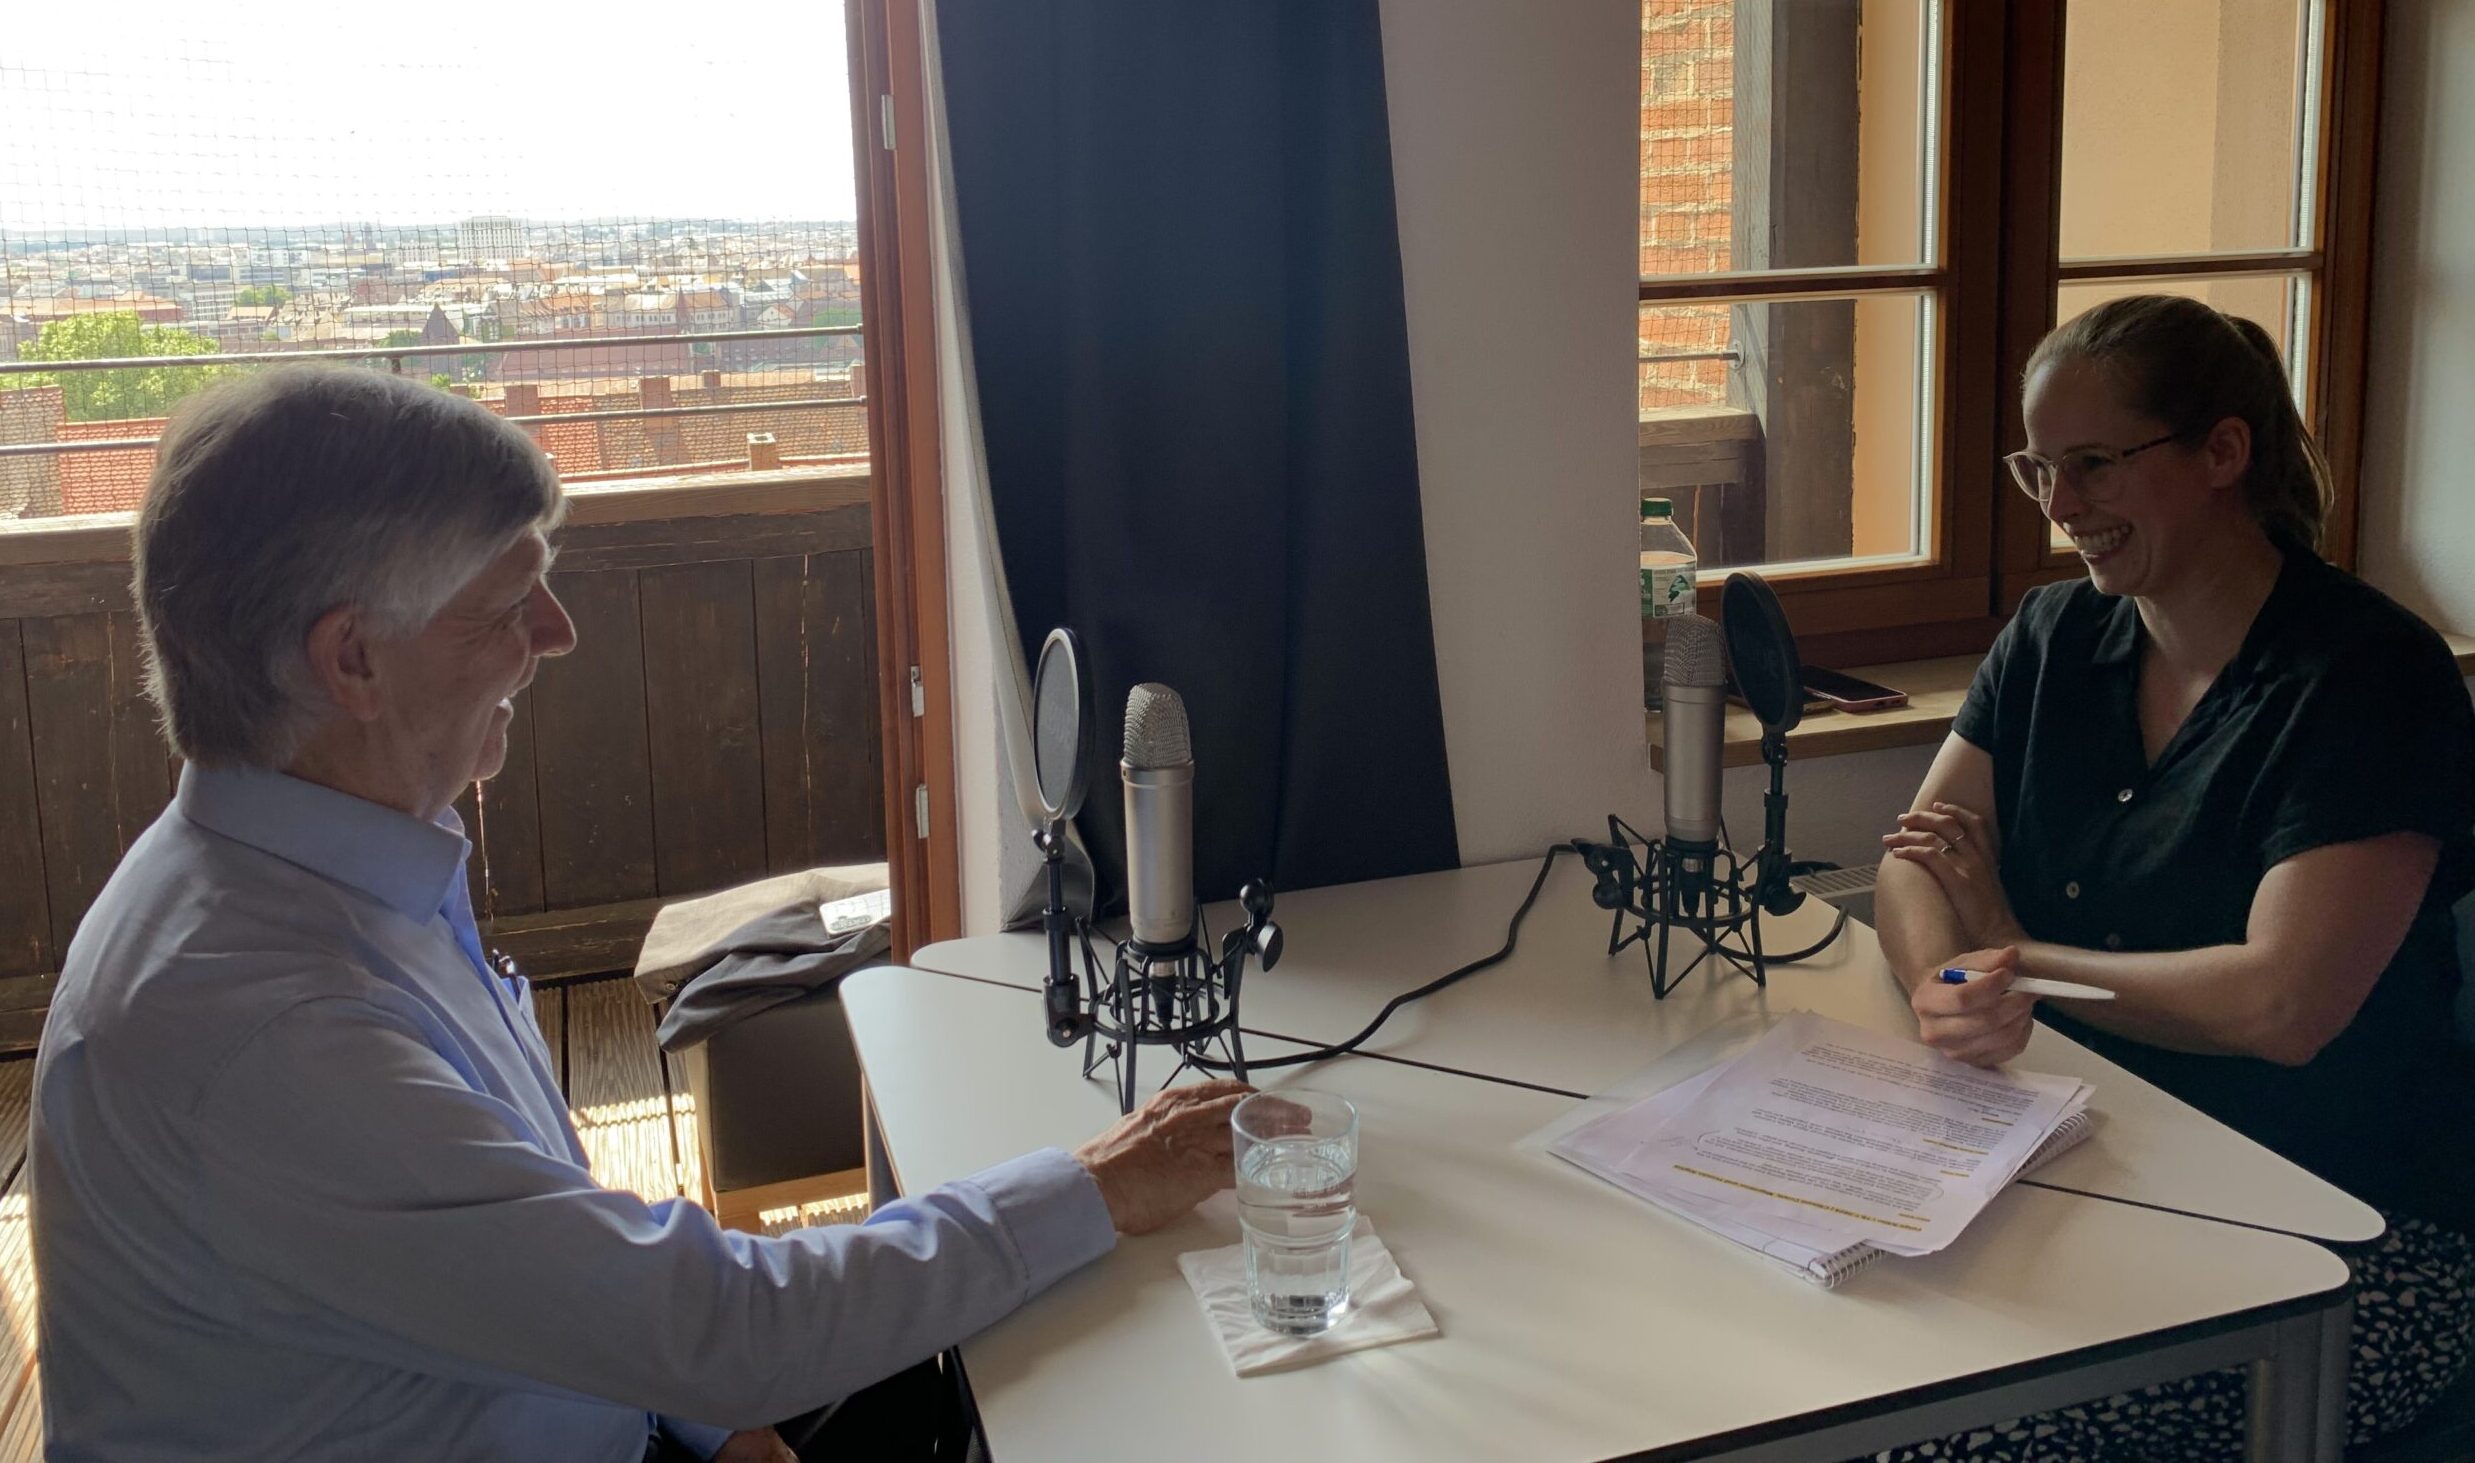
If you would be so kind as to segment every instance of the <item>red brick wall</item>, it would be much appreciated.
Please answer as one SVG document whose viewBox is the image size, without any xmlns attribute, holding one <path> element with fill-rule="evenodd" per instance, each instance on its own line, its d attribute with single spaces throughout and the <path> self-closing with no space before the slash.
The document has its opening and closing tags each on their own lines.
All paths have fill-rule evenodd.
<svg viewBox="0 0 2475 1463">
<path fill-rule="evenodd" d="M 69 515 L 133 511 L 141 505 L 156 457 L 153 447 L 60 454 L 58 458 L 62 513 Z M 63 442 L 158 437 L 167 423 L 165 417 L 60 423 L 55 440 Z"/>
<path fill-rule="evenodd" d="M 1644 0 L 1642 15 L 1640 150 L 1640 273 L 1648 276 L 1724 271 L 1730 264 L 1732 224 L 1734 0 Z M 1729 310 L 1723 306 L 1650 306 L 1640 309 L 1641 353 L 1722 350 L 1729 344 Z M 1711 361 L 1641 363 L 1639 408 L 1724 402 L 1728 362 Z"/>
</svg>

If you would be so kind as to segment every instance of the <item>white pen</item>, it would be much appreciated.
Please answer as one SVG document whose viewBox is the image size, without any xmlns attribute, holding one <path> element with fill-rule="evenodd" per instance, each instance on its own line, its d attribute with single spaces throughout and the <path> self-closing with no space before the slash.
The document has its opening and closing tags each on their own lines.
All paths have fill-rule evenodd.
<svg viewBox="0 0 2475 1463">
<path fill-rule="evenodd" d="M 2020 993 L 2051 998 L 2109 1001 L 2117 997 L 2112 990 L 2084 984 L 2026 976 L 2012 979 L 2009 989 Z M 1954 967 L 1941 970 L 1937 978 L 1944 984 L 1965 984 L 1976 972 Z"/>
</svg>

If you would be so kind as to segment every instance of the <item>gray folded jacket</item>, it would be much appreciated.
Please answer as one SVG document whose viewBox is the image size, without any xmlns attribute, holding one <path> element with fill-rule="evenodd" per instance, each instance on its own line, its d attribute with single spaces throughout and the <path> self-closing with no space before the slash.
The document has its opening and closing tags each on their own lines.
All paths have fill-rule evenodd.
<svg viewBox="0 0 2475 1463">
<path fill-rule="evenodd" d="M 734 1023 L 827 986 L 882 956 L 890 947 L 890 924 L 882 920 L 836 936 L 826 934 L 819 905 L 887 888 L 887 865 L 879 863 L 808 870 L 665 906 L 649 929 L 634 975 L 647 1000 L 672 1002 L 656 1033 L 663 1050 L 677 1052 L 695 1046 Z"/>
</svg>

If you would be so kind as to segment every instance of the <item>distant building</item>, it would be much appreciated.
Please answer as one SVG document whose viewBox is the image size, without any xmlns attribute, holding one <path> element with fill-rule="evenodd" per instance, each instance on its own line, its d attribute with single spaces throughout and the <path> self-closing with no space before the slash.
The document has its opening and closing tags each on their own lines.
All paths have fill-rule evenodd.
<svg viewBox="0 0 2475 1463">
<path fill-rule="evenodd" d="M 521 224 L 513 217 L 489 215 L 467 218 L 458 224 L 458 241 L 461 252 L 467 260 L 514 258 L 524 252 L 524 236 Z"/>
<path fill-rule="evenodd" d="M 380 344 L 386 337 L 399 333 L 415 333 L 423 344 L 454 344 L 462 337 L 464 324 L 481 310 L 474 305 L 410 302 L 401 304 L 347 307 L 334 337 Z"/>
<path fill-rule="evenodd" d="M 674 293 L 638 293 L 626 296 L 618 310 L 613 314 L 612 324 L 623 329 L 675 328 L 679 323 L 678 296 Z"/>
<path fill-rule="evenodd" d="M 687 328 L 697 331 L 714 331 L 734 328 L 739 322 L 738 308 L 728 291 L 717 288 L 683 290 L 677 297 L 676 313 L 684 318 L 682 322 Z"/>
<path fill-rule="evenodd" d="M 184 316 L 183 306 L 176 302 L 152 296 L 123 294 L 96 298 L 77 297 L 21 298 L 12 305 L 12 310 L 38 326 L 78 315 L 121 312 L 136 313 L 145 324 L 170 324 L 179 322 Z"/>
</svg>

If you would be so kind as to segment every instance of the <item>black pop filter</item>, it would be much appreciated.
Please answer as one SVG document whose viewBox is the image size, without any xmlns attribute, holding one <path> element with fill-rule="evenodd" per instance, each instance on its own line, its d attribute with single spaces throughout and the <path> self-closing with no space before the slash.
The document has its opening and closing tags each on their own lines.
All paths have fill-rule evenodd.
<svg viewBox="0 0 2475 1463">
<path fill-rule="evenodd" d="M 1761 577 L 1750 572 L 1738 572 L 1728 577 L 1722 595 L 1722 624 L 1732 674 L 1739 692 L 1768 735 L 1780 735 L 1794 728 L 1802 716 L 1804 701 L 1802 667 L 1794 636 L 1776 594 Z"/>
<path fill-rule="evenodd" d="M 1283 935 L 1272 921 L 1273 893 L 1262 881 L 1249 882 L 1239 894 L 1247 918 L 1212 951 L 1208 926 L 1190 914 L 1176 942 L 1110 941 L 1112 956 L 1097 952 L 1091 922 L 1069 908 L 1065 881 L 1070 824 L 1083 805 L 1092 758 L 1091 688 L 1078 637 L 1062 626 L 1049 633 L 1039 652 L 1031 693 L 1032 772 L 1045 825 L 1032 833 L 1043 860 L 1046 890 L 1041 923 L 1048 959 L 1042 987 L 1045 1033 L 1055 1047 L 1083 1046 L 1083 1075 L 1088 1078 L 1104 1063 L 1114 1067 L 1121 1112 L 1133 1112 L 1138 1094 L 1137 1054 L 1143 1046 L 1168 1047 L 1179 1057 L 1171 1075 L 1193 1068 L 1247 1078 L 1238 1007 L 1244 968 L 1250 960 L 1269 971 L 1282 955 Z M 1134 776 L 1176 772 L 1146 785 L 1189 790 L 1192 767 L 1182 704 L 1166 686 L 1140 685 L 1128 705 L 1129 868 L 1139 863 Z M 1154 847 L 1153 868 L 1172 868 L 1191 902 L 1191 805 L 1154 802 L 1157 828 L 1175 827 L 1176 848 Z M 1142 895 L 1135 896 L 1136 930 L 1141 930 Z"/>
<path fill-rule="evenodd" d="M 1092 732 L 1079 640 L 1069 628 L 1052 629 L 1042 647 L 1035 672 L 1032 719 L 1033 760 L 1038 794 L 1044 812 L 1054 825 L 1069 821 L 1079 813 L 1086 794 Z"/>
</svg>

